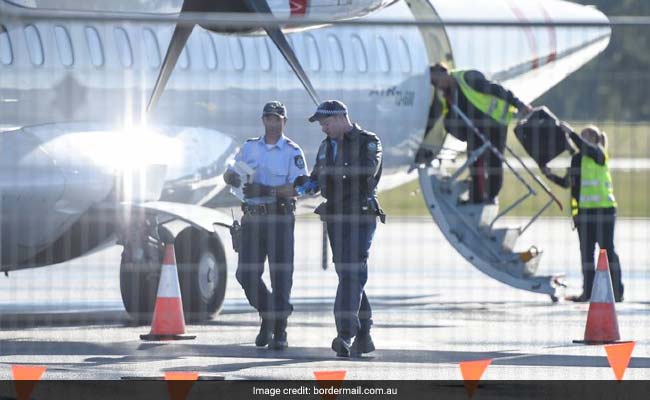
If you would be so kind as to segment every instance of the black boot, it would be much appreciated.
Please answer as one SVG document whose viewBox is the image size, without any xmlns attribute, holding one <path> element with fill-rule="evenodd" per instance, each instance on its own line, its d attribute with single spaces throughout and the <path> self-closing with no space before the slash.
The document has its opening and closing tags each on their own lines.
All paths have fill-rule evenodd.
<svg viewBox="0 0 650 400">
<path fill-rule="evenodd" d="M 275 324 L 273 338 L 269 346 L 271 348 L 275 350 L 285 350 L 288 346 L 287 335 L 286 331 L 287 325 L 287 319 L 281 318 L 276 321 Z"/>
<path fill-rule="evenodd" d="M 337 336 L 333 341 L 331 347 L 336 353 L 337 357 L 350 357 L 350 349 L 351 345 L 350 340 L 341 336 Z"/>
<path fill-rule="evenodd" d="M 566 297 L 566 300 L 569 301 L 581 303 L 588 302 L 590 301 L 590 296 L 589 296 L 584 293 L 580 294 L 582 295 L 576 296 L 570 296 Z"/>
<path fill-rule="evenodd" d="M 264 347 L 268 345 L 272 339 L 273 321 L 268 318 L 262 318 L 262 322 L 260 328 L 260 330 L 255 340 L 255 345 L 258 347 Z"/>
<path fill-rule="evenodd" d="M 350 351 L 351 356 L 357 357 L 363 354 L 369 353 L 375 351 L 375 346 L 372 339 L 370 335 L 370 328 L 372 324 L 371 320 L 366 321 L 361 321 L 361 328 L 357 334 L 351 346 Z"/>
</svg>

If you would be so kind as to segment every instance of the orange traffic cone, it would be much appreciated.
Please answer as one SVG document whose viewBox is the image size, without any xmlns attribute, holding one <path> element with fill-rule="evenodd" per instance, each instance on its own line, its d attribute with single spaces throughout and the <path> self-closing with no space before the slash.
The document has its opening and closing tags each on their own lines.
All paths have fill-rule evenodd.
<svg viewBox="0 0 650 400">
<path fill-rule="evenodd" d="M 609 268 L 607 253 L 605 249 L 601 249 L 599 255 L 595 276 L 593 284 L 584 339 L 583 341 L 574 341 L 574 343 L 597 344 L 615 343 L 620 340 L 619 330 L 618 325 L 614 302 L 613 288 Z"/>
<path fill-rule="evenodd" d="M 146 335 L 140 335 L 141 340 L 174 340 L 193 339 L 197 336 L 182 335 L 185 333 L 185 323 L 176 263 L 173 244 L 166 244 L 164 257 L 161 269 L 161 273 L 150 333 Z"/>
</svg>

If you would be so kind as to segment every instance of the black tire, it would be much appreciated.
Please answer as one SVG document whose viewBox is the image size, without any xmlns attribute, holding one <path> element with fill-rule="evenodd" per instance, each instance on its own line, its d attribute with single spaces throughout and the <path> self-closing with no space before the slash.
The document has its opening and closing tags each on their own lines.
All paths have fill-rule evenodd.
<svg viewBox="0 0 650 400">
<path fill-rule="evenodd" d="M 134 323 L 144 325 L 150 323 L 152 318 L 160 275 L 160 262 L 144 262 L 134 263 L 129 255 L 131 253 L 125 248 L 122 254 L 120 270 L 120 286 L 122 299 L 125 309 Z"/>
<path fill-rule="evenodd" d="M 216 238 L 211 238 L 207 235 L 193 228 L 186 228 L 177 237 L 175 243 L 175 250 L 185 317 L 186 322 L 204 321 L 211 319 L 222 307 L 225 297 L 227 274 L 227 266 L 225 258 L 225 253 L 221 244 Z"/>
</svg>

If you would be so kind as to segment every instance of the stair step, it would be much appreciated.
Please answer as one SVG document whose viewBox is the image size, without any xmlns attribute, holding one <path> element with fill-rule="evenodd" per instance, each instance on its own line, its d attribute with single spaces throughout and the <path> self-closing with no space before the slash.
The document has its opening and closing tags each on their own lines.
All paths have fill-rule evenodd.
<svg viewBox="0 0 650 400">
<path fill-rule="evenodd" d="M 503 252 L 512 253 L 514 249 L 516 242 L 520 235 L 520 228 L 498 228 L 490 231 L 490 237 L 494 242 L 499 243 L 501 248 Z"/>
</svg>

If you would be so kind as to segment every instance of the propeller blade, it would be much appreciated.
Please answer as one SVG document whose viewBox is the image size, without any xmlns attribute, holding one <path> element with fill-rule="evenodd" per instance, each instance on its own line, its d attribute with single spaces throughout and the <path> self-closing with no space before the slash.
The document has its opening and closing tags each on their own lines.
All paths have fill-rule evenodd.
<svg viewBox="0 0 650 400">
<path fill-rule="evenodd" d="M 313 102 L 317 105 L 321 103 L 316 92 L 308 76 L 296 56 L 284 34 L 279 27 L 274 27 L 272 28 L 265 28 L 266 33 L 274 43 L 280 52 L 291 67 L 294 72 L 305 88 Z M 271 10 L 266 0 L 243 0 L 254 12 L 261 13 L 271 14 Z"/>
<path fill-rule="evenodd" d="M 194 29 L 194 25 L 185 25 L 177 24 L 173 34 L 147 107 L 147 113 L 151 112 L 155 107 L 172 73 L 188 39 Z M 203 0 L 184 0 L 180 13 L 207 11 L 218 12 L 233 11 L 240 12 L 244 11 L 268 14 L 273 14 L 266 0 L 214 0 L 210 2 Z M 279 27 L 265 28 L 265 30 L 305 88 L 313 101 L 316 105 L 320 103 L 317 94 L 284 34 Z M 215 28 L 210 26 L 205 26 L 206 30 Z"/>
<path fill-rule="evenodd" d="M 174 69 L 179 57 L 182 52 L 187 41 L 195 25 L 189 26 L 183 26 L 177 25 L 175 28 L 156 82 L 147 107 L 147 113 L 154 109 Z"/>
</svg>

